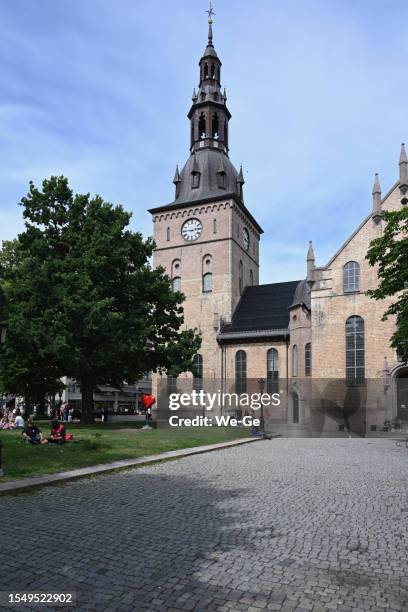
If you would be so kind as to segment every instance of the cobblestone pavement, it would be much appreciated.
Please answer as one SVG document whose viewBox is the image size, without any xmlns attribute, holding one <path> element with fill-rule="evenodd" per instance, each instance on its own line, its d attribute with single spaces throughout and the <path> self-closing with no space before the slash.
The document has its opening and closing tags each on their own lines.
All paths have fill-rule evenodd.
<svg viewBox="0 0 408 612">
<path fill-rule="evenodd" d="M 389 440 L 329 439 L 277 439 L 134 470 L 93 478 L 12 497 L 0 497 L 0 591 L 63 592 L 76 591 L 78 609 L 89 611 L 252 611 L 266 610 L 293 611 L 359 611 L 408 610 L 408 449 Z M 29 605 L 12 608 L 27 611 Z"/>
</svg>

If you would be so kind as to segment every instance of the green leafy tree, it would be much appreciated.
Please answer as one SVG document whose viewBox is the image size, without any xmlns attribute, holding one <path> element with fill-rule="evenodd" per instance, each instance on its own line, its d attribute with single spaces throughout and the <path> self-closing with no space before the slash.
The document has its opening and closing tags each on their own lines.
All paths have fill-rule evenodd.
<svg viewBox="0 0 408 612">
<path fill-rule="evenodd" d="M 367 292 L 373 299 L 381 300 L 387 297 L 396 297 L 384 313 L 383 320 L 387 320 L 390 315 L 396 315 L 397 328 L 391 339 L 391 346 L 396 349 L 400 358 L 404 362 L 408 361 L 408 208 L 404 207 L 397 211 L 384 211 L 383 218 L 385 225 L 383 235 L 375 239 L 371 243 L 366 257 L 372 266 L 378 264 L 379 286 L 375 289 Z"/>
<path fill-rule="evenodd" d="M 8 328 L 7 340 L 3 349 L 3 385 L 9 390 L 18 387 L 20 382 L 37 376 L 51 388 L 64 374 L 80 383 L 82 394 L 82 422 L 88 423 L 93 421 L 93 392 L 100 385 L 122 386 L 125 381 L 132 383 L 148 371 L 163 368 L 175 375 L 192 368 L 192 359 L 202 343 L 199 335 L 193 330 L 182 330 L 183 323 L 182 294 L 171 291 L 170 280 L 161 268 L 153 269 L 149 263 L 154 247 L 153 239 L 144 240 L 140 233 L 129 231 L 131 215 L 121 207 L 105 202 L 100 196 L 74 195 L 65 177 L 53 177 L 44 181 L 40 191 L 31 182 L 28 195 L 21 200 L 26 229 L 14 243 L 7 244 L 0 268 L 0 279 L 3 297 L 0 307 Z"/>
<path fill-rule="evenodd" d="M 44 341 L 44 326 L 37 323 L 42 312 L 41 305 L 34 313 L 32 300 L 27 299 L 27 286 L 24 274 L 17 275 L 13 273 L 18 269 L 24 269 L 23 253 L 19 246 L 19 241 L 4 242 L 0 255 L 0 278 L 2 282 L 0 288 L 0 309 L 3 318 L 9 321 L 7 343 L 2 356 L 2 366 L 0 370 L 0 390 L 24 397 L 27 405 L 33 404 L 37 406 L 37 412 L 39 416 L 43 415 L 47 396 L 55 396 L 58 392 L 62 391 L 64 386 L 59 377 L 59 371 L 57 363 L 53 360 L 48 341 Z M 7 305 L 10 312 L 7 316 Z M 18 299 L 18 307 L 15 306 Z"/>
</svg>

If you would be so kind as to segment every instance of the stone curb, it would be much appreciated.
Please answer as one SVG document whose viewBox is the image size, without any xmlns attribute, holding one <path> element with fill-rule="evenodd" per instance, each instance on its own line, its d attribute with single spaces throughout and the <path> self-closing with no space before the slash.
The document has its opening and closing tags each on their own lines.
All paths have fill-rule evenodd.
<svg viewBox="0 0 408 612">
<path fill-rule="evenodd" d="M 16 480 L 10 480 L 0 484 L 0 496 L 3 495 L 27 491 L 39 487 L 52 485 L 60 482 L 64 482 L 99 474 L 131 468 L 144 466 L 169 460 L 176 459 L 232 447 L 255 442 L 262 440 L 261 437 L 239 439 L 228 442 L 175 450 L 133 459 L 119 460 L 114 462 L 86 467 L 68 471 Z"/>
</svg>

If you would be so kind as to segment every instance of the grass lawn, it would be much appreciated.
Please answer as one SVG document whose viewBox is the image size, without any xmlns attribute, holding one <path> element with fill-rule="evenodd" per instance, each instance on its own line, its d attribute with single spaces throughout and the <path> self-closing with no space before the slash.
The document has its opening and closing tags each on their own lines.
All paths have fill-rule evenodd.
<svg viewBox="0 0 408 612">
<path fill-rule="evenodd" d="M 227 441 L 249 436 L 249 430 L 243 427 L 202 427 L 164 428 L 143 430 L 135 423 L 98 424 L 85 427 L 67 422 L 67 431 L 72 432 L 77 442 L 63 445 L 51 444 L 36 446 L 23 443 L 21 439 L 21 431 L 0 431 L 0 439 L 3 444 L 2 458 L 5 475 L 0 479 L 2 481 L 56 472 L 124 459 L 141 457 L 167 451 Z M 49 436 L 49 421 L 37 422 L 45 436 Z"/>
</svg>

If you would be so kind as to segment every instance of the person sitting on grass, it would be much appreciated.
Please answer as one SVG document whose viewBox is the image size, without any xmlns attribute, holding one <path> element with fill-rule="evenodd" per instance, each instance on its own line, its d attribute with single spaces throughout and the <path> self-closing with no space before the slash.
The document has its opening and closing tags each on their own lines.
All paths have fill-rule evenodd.
<svg viewBox="0 0 408 612">
<path fill-rule="evenodd" d="M 48 440 L 51 443 L 57 443 L 61 444 L 65 442 L 66 434 L 65 428 L 60 422 L 56 420 L 51 420 L 51 434 Z"/>
<path fill-rule="evenodd" d="M 43 435 L 40 429 L 34 423 L 32 418 L 30 417 L 27 422 L 26 426 L 22 433 L 23 440 L 29 443 L 37 445 L 40 444 L 47 444 L 47 439 Z"/>
<path fill-rule="evenodd" d="M 19 409 L 17 409 L 17 410 L 15 413 L 15 422 L 14 424 L 16 429 L 24 429 L 25 425 L 24 419 L 21 415 L 21 413 Z"/>
<path fill-rule="evenodd" d="M 2 417 L 0 420 L 0 429 L 6 430 L 9 429 L 14 429 L 15 427 L 14 420 L 14 416 L 12 412 L 7 408 L 6 408 Z"/>
</svg>

